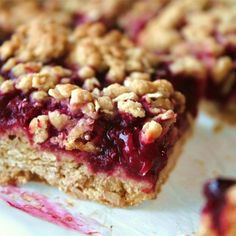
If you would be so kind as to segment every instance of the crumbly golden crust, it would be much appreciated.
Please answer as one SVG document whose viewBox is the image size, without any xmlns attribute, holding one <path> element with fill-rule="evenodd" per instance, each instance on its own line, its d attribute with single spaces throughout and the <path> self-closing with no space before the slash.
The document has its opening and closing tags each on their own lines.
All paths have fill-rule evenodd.
<svg viewBox="0 0 236 236">
<path fill-rule="evenodd" d="M 158 180 L 156 184 L 156 188 L 154 192 L 146 193 L 142 190 L 149 187 L 148 182 L 138 182 L 129 178 L 126 178 L 119 173 L 109 176 L 105 174 L 94 174 L 82 163 L 76 163 L 72 157 L 57 153 L 57 154 L 44 151 L 40 151 L 32 147 L 29 143 L 23 132 L 19 131 L 12 131 L 0 137 L 0 184 L 19 183 L 25 183 L 29 181 L 39 180 L 44 181 L 49 185 L 57 187 L 61 190 L 81 199 L 87 199 L 92 200 L 115 207 L 125 207 L 135 205 L 147 200 L 156 198 L 158 193 L 160 190 L 162 185 L 167 179 L 170 172 L 174 167 L 186 140 L 190 134 L 190 130 L 180 139 L 171 152 L 166 166 L 160 173 Z M 60 161 L 58 161 L 58 155 L 60 155 Z"/>
</svg>

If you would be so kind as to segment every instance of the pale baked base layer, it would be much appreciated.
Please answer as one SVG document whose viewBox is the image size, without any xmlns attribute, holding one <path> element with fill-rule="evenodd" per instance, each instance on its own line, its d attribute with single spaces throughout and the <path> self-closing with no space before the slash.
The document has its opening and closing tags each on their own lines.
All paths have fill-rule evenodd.
<svg viewBox="0 0 236 236">
<path fill-rule="evenodd" d="M 222 111 L 215 103 L 207 101 L 203 101 L 201 104 L 201 109 L 205 111 L 211 116 L 218 119 L 220 121 L 221 121 L 225 122 L 229 124 L 236 125 L 236 109 L 235 107 L 235 112 L 226 111 Z M 236 107 L 236 104 L 235 105 Z"/>
<path fill-rule="evenodd" d="M 60 161 L 58 161 L 56 156 L 52 153 L 39 151 L 35 150 L 29 143 L 27 138 L 20 132 L 14 132 L 6 134 L 0 138 L 0 184 L 3 185 L 11 183 L 25 183 L 29 181 L 36 180 L 44 181 L 48 184 L 81 199 L 86 199 L 93 200 L 98 202 L 116 207 L 124 207 L 134 205 L 140 203 L 145 200 L 156 198 L 157 194 L 174 166 L 185 142 L 191 131 L 188 131 L 176 145 L 172 152 L 167 165 L 162 171 L 157 182 L 155 192 L 146 193 L 141 190 L 145 188 L 147 183 L 143 183 L 137 182 L 128 178 L 122 178 L 114 176 L 107 176 L 104 174 L 92 174 L 84 164 L 75 162 L 72 158 L 64 155 L 60 155 Z"/>
</svg>

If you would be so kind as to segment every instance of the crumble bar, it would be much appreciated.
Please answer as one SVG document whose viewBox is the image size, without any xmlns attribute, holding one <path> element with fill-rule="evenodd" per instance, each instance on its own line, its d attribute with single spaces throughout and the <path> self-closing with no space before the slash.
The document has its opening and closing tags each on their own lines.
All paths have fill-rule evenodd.
<svg viewBox="0 0 236 236">
<path fill-rule="evenodd" d="M 162 184 L 173 167 L 192 126 L 192 114 L 185 109 L 185 97 L 179 92 L 174 89 L 171 83 L 163 79 L 152 79 L 155 75 L 155 69 L 156 58 L 144 50 L 137 47 L 123 34 L 116 30 L 108 31 L 103 23 L 83 24 L 71 30 L 63 24 L 51 19 L 37 19 L 21 26 L 16 30 L 10 39 L 4 42 L 0 48 L 1 70 L 0 101 L 0 134 L 0 184 L 17 183 L 24 183 L 31 180 L 38 179 L 78 197 L 97 201 L 106 204 L 118 207 L 122 207 L 137 204 L 147 199 L 155 198 Z"/>
<path fill-rule="evenodd" d="M 170 68 L 172 78 L 176 76 L 176 69 L 178 74 L 184 72 L 184 77 L 187 73 L 191 80 L 185 79 L 187 86 L 185 87 L 184 83 L 180 83 L 176 88 L 185 94 L 188 101 L 192 100 L 191 93 L 187 93 L 183 90 L 188 90 L 188 84 L 192 84 L 193 87 L 200 83 L 197 90 L 197 94 L 205 95 L 205 106 L 210 111 L 218 114 L 218 116 L 223 117 L 232 122 L 236 122 L 236 97 L 235 54 L 235 29 L 236 5 L 233 1 L 223 1 L 204 0 L 198 1 L 182 0 L 173 0 L 161 7 L 157 14 L 151 17 L 139 31 L 135 36 L 135 41 L 140 45 L 158 54 L 164 59 L 161 63 L 161 68 L 166 63 L 165 67 Z M 132 31 L 136 26 L 130 23 L 127 32 Z M 200 78 L 204 78 L 205 86 Z M 170 58 L 167 63 L 165 57 Z M 126 18 L 127 22 L 133 22 Z M 170 62 L 175 64 L 171 67 Z M 177 78 L 176 83 L 179 83 Z M 183 57 L 188 59 L 182 59 Z"/>
<path fill-rule="evenodd" d="M 205 185 L 204 192 L 206 200 L 206 204 L 202 212 L 200 231 L 197 235 L 200 236 L 232 236 L 236 235 L 236 181 L 229 179 L 216 179 L 212 180 Z"/>
</svg>

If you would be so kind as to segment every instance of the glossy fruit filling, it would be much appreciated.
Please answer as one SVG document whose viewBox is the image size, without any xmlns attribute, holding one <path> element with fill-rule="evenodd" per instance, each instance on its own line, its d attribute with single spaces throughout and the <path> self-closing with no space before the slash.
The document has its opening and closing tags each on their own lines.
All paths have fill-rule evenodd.
<svg viewBox="0 0 236 236">
<path fill-rule="evenodd" d="M 203 214 L 209 214 L 211 215 L 212 223 L 212 227 L 215 232 L 217 232 L 218 235 L 222 236 L 224 235 L 226 230 L 227 230 L 227 221 L 225 220 L 223 212 L 224 212 L 226 202 L 226 198 L 225 200 L 227 190 L 233 185 L 236 184 L 236 181 L 224 179 L 217 179 L 211 181 L 205 185 L 204 190 L 204 194 L 207 200 L 207 203 L 203 210 Z"/>
<path fill-rule="evenodd" d="M 143 118 L 139 118 L 135 119 L 125 114 L 117 114 L 114 119 L 108 120 L 101 118 L 97 119 L 93 125 L 93 127 L 89 134 L 91 142 L 99 149 L 96 153 L 82 152 L 78 150 L 66 151 L 63 146 L 53 143 L 50 138 L 66 136 L 67 134 L 65 130 L 58 131 L 52 127 L 49 130 L 49 138 L 43 143 L 39 145 L 42 150 L 48 150 L 56 153 L 60 160 L 60 153 L 65 153 L 69 154 L 79 162 L 85 162 L 93 172 L 104 172 L 110 175 L 120 167 L 126 175 L 134 179 L 142 181 L 149 181 L 151 188 L 153 188 L 160 172 L 166 166 L 170 152 L 175 144 L 188 127 L 188 123 L 184 115 L 179 116 L 175 125 L 176 127 L 171 127 L 165 135 L 150 144 L 143 144 L 140 140 L 140 134 L 144 122 Z M 44 103 L 32 102 L 28 96 L 24 95 L 19 92 L 15 92 L 14 94 L 0 95 L 0 129 L 2 133 L 9 131 L 9 129 L 18 128 L 23 129 L 26 133 L 32 142 L 32 138 L 29 132 L 29 123 L 35 117 L 42 114 L 46 114 L 50 111 L 58 110 L 62 113 L 72 116 L 68 107 L 51 99 Z M 86 119 L 83 114 L 78 113 L 72 117 L 78 119 Z M 84 140 L 79 140 L 83 142 Z"/>
</svg>

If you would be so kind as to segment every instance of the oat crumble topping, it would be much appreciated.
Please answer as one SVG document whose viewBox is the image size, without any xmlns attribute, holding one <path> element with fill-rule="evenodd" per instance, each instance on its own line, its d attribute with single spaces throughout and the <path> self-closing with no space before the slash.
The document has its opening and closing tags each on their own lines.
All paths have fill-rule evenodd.
<svg viewBox="0 0 236 236">
<path fill-rule="evenodd" d="M 215 1 L 203 0 L 199 1 L 179 0 L 174 0 L 166 4 L 157 15 L 150 20 L 138 36 L 138 43 L 152 51 L 156 51 L 172 56 L 172 64 L 170 68 L 173 73 L 181 73 L 205 78 L 209 73 L 216 84 L 227 82 L 222 80 L 236 69 L 232 64 L 232 55 L 229 51 L 234 49 L 236 45 L 235 34 L 236 27 L 234 23 L 236 15 L 235 3 L 229 1 Z M 232 89 L 233 84 L 230 85 Z"/>
<path fill-rule="evenodd" d="M 47 115 L 41 115 L 37 117 L 36 117 L 30 122 L 29 127 L 30 131 L 33 136 L 33 141 L 37 144 L 43 143 L 43 142 L 47 140 L 49 136 L 48 133 L 48 128 L 49 124 L 48 123 L 49 119 Z"/>
<path fill-rule="evenodd" d="M 114 20 L 121 14 L 125 12 L 125 10 L 135 2 L 135 0 L 111 0 L 107 1 L 103 0 L 98 1 L 96 0 L 91 0 L 87 1 L 81 0 L 72 0 L 68 1 L 60 0 L 52 0 L 50 1 L 45 1 L 45 5 L 49 8 L 53 9 L 57 9 L 71 13 L 77 14 L 81 15 L 85 17 L 87 21 L 96 21 L 104 18 L 109 21 Z"/>
<path fill-rule="evenodd" d="M 32 119 L 29 125 L 30 132 L 33 138 L 34 143 L 41 144 L 48 140 L 68 150 L 77 149 L 88 152 L 97 152 L 96 146 L 89 138 L 95 122 L 101 119 L 110 120 L 127 114 L 131 120 L 142 119 L 143 127 L 142 131 L 145 142 L 153 142 L 160 137 L 162 130 L 166 130 L 175 123 L 177 113 L 182 113 L 185 108 L 185 100 L 182 94 L 175 91 L 171 83 L 165 80 L 151 80 L 154 72 L 155 57 L 146 51 L 137 47 L 123 34 L 116 30 L 108 31 L 102 23 L 89 23 L 76 27 L 74 31 L 67 31 L 64 25 L 52 20 L 46 21 L 35 20 L 19 27 L 13 36 L 0 47 L 0 57 L 4 61 L 2 69 L 5 73 L 12 73 L 15 79 L 3 81 L 0 88 L 1 93 L 21 92 L 24 96 L 29 97 L 32 103 L 44 105 L 52 103 L 57 105 L 54 110 L 47 110 L 42 114 Z M 56 129 L 57 135 L 51 137 L 51 129 Z M 78 114 L 81 118 L 77 119 Z"/>
<path fill-rule="evenodd" d="M 34 60 L 37 61 L 46 62 L 59 57 L 62 56 L 66 49 L 68 41 L 68 30 L 62 25 L 55 22 L 51 20 L 43 21 L 36 19 L 29 23 L 21 26 L 18 28 L 9 41 L 7 41 L 1 46 L 0 53 L 0 57 L 3 61 L 10 57 L 14 57 L 20 61 L 30 61 Z"/>
<path fill-rule="evenodd" d="M 153 69 L 152 66 L 154 62 L 152 57 L 147 55 L 148 53 L 139 48 L 135 47 L 133 43 L 124 35 L 118 31 L 114 30 L 107 32 L 106 31 L 101 23 L 94 24 L 85 24 L 76 28 L 71 38 L 71 42 L 73 47 L 69 56 L 69 63 L 76 65 L 81 68 L 78 73 L 87 74 L 81 77 L 93 77 L 94 73 L 91 68 L 93 68 L 99 71 L 107 71 L 106 79 L 112 82 L 122 83 L 127 75 L 133 72 L 153 73 Z"/>
</svg>

